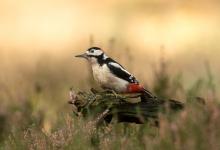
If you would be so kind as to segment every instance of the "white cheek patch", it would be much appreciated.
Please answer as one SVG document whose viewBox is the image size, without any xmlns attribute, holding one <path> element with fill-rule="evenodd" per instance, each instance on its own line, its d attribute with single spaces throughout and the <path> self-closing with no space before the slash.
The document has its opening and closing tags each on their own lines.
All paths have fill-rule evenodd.
<svg viewBox="0 0 220 150">
<path fill-rule="evenodd" d="M 94 53 L 92 53 L 94 56 L 98 56 L 102 54 L 103 52 L 99 50 L 95 50 Z"/>
<path fill-rule="evenodd" d="M 93 57 L 90 57 L 89 60 L 92 65 L 95 64 L 97 64 L 97 59 Z"/>
</svg>

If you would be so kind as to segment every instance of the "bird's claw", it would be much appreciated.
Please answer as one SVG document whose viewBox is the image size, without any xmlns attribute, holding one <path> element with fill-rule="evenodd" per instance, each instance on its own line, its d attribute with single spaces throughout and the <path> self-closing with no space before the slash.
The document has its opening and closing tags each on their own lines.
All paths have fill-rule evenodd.
<svg viewBox="0 0 220 150">
<path fill-rule="evenodd" d="M 118 95 L 114 90 L 110 89 L 105 89 L 107 90 L 103 91 L 103 93 L 109 93 L 114 95 L 116 99 L 117 97 L 118 99 Z"/>
</svg>

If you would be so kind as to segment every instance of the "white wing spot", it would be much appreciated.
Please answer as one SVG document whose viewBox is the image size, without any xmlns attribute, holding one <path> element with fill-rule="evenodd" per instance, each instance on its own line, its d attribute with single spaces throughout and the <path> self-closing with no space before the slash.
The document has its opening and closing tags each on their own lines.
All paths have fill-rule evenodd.
<svg viewBox="0 0 220 150">
<path fill-rule="evenodd" d="M 109 63 L 109 64 L 115 67 L 119 68 L 130 75 L 132 75 L 120 65 L 116 63 L 112 62 Z"/>
<path fill-rule="evenodd" d="M 109 64 L 115 67 L 119 68 L 131 76 L 129 78 L 131 81 L 132 82 L 138 83 L 138 82 L 133 75 L 126 70 L 120 65 L 116 63 L 112 62 L 109 63 Z"/>
</svg>

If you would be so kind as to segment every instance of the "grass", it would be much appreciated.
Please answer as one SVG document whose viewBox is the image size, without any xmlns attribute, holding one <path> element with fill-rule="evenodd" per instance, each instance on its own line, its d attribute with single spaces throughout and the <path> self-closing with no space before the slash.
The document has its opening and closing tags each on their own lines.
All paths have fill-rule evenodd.
<svg viewBox="0 0 220 150">
<path fill-rule="evenodd" d="M 85 89 L 92 85 L 86 85 L 87 82 L 92 84 L 92 82 L 87 81 L 77 82 L 76 76 L 80 77 L 80 71 L 71 71 L 72 65 L 68 61 L 62 60 L 53 60 L 51 56 L 45 55 L 47 62 L 43 58 L 37 62 L 33 70 L 33 66 L 28 67 L 23 64 L 18 66 L 18 64 L 11 65 L 9 69 L 1 74 L 1 86 L 0 98 L 2 103 L 0 107 L 0 149 L 100 149 L 138 149 L 160 149 L 164 150 L 177 149 L 219 149 L 220 133 L 220 107 L 216 91 L 215 81 L 208 63 L 206 66 L 207 73 L 204 77 L 194 81 L 189 88 L 185 89 L 183 83 L 183 74 L 172 75 L 169 71 L 167 62 L 163 58 L 159 63 L 158 68 L 154 73 L 155 80 L 150 89 L 153 89 L 153 93 L 163 98 L 172 97 L 181 97 L 185 100 L 186 108 L 177 114 L 159 114 L 160 127 L 159 128 L 146 124 L 141 125 L 131 124 L 115 123 L 99 128 L 93 128 L 87 121 L 73 115 L 71 108 L 67 103 L 69 86 L 73 85 L 77 88 Z M 206 106 L 195 102 L 195 96 L 203 96 L 206 101 Z M 75 79 L 71 76 L 75 74 Z M 15 68 L 20 67 L 19 71 Z"/>
<path fill-rule="evenodd" d="M 219 105 L 215 103 L 208 103 L 206 107 L 200 105 L 190 104 L 186 109 L 173 119 L 168 116 L 161 114 L 160 119 L 160 128 L 152 127 L 147 124 L 143 125 L 127 124 L 112 124 L 98 129 L 94 129 L 87 125 L 86 121 L 75 118 L 70 114 L 61 119 L 61 124 L 50 133 L 46 133 L 35 125 L 30 126 L 22 130 L 16 130 L 10 133 L 3 145 L 4 148 L 9 149 L 98 149 L 159 149 L 219 149 L 220 132 L 219 125 Z"/>
</svg>

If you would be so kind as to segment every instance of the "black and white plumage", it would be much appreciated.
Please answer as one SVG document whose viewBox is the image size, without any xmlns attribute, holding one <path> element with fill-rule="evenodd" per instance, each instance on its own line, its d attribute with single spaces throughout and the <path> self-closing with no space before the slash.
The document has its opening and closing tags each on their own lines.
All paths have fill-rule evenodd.
<svg viewBox="0 0 220 150">
<path fill-rule="evenodd" d="M 76 57 L 82 57 L 87 59 L 91 65 L 94 79 L 100 84 L 102 88 L 109 89 L 113 90 L 120 93 L 129 93 L 142 92 L 146 93 L 149 97 L 153 97 L 151 93 L 143 88 L 139 83 L 135 77 L 130 73 L 121 65 L 111 58 L 106 55 L 100 48 L 96 47 L 91 47 L 85 53 L 81 55 L 77 55 Z"/>
</svg>

